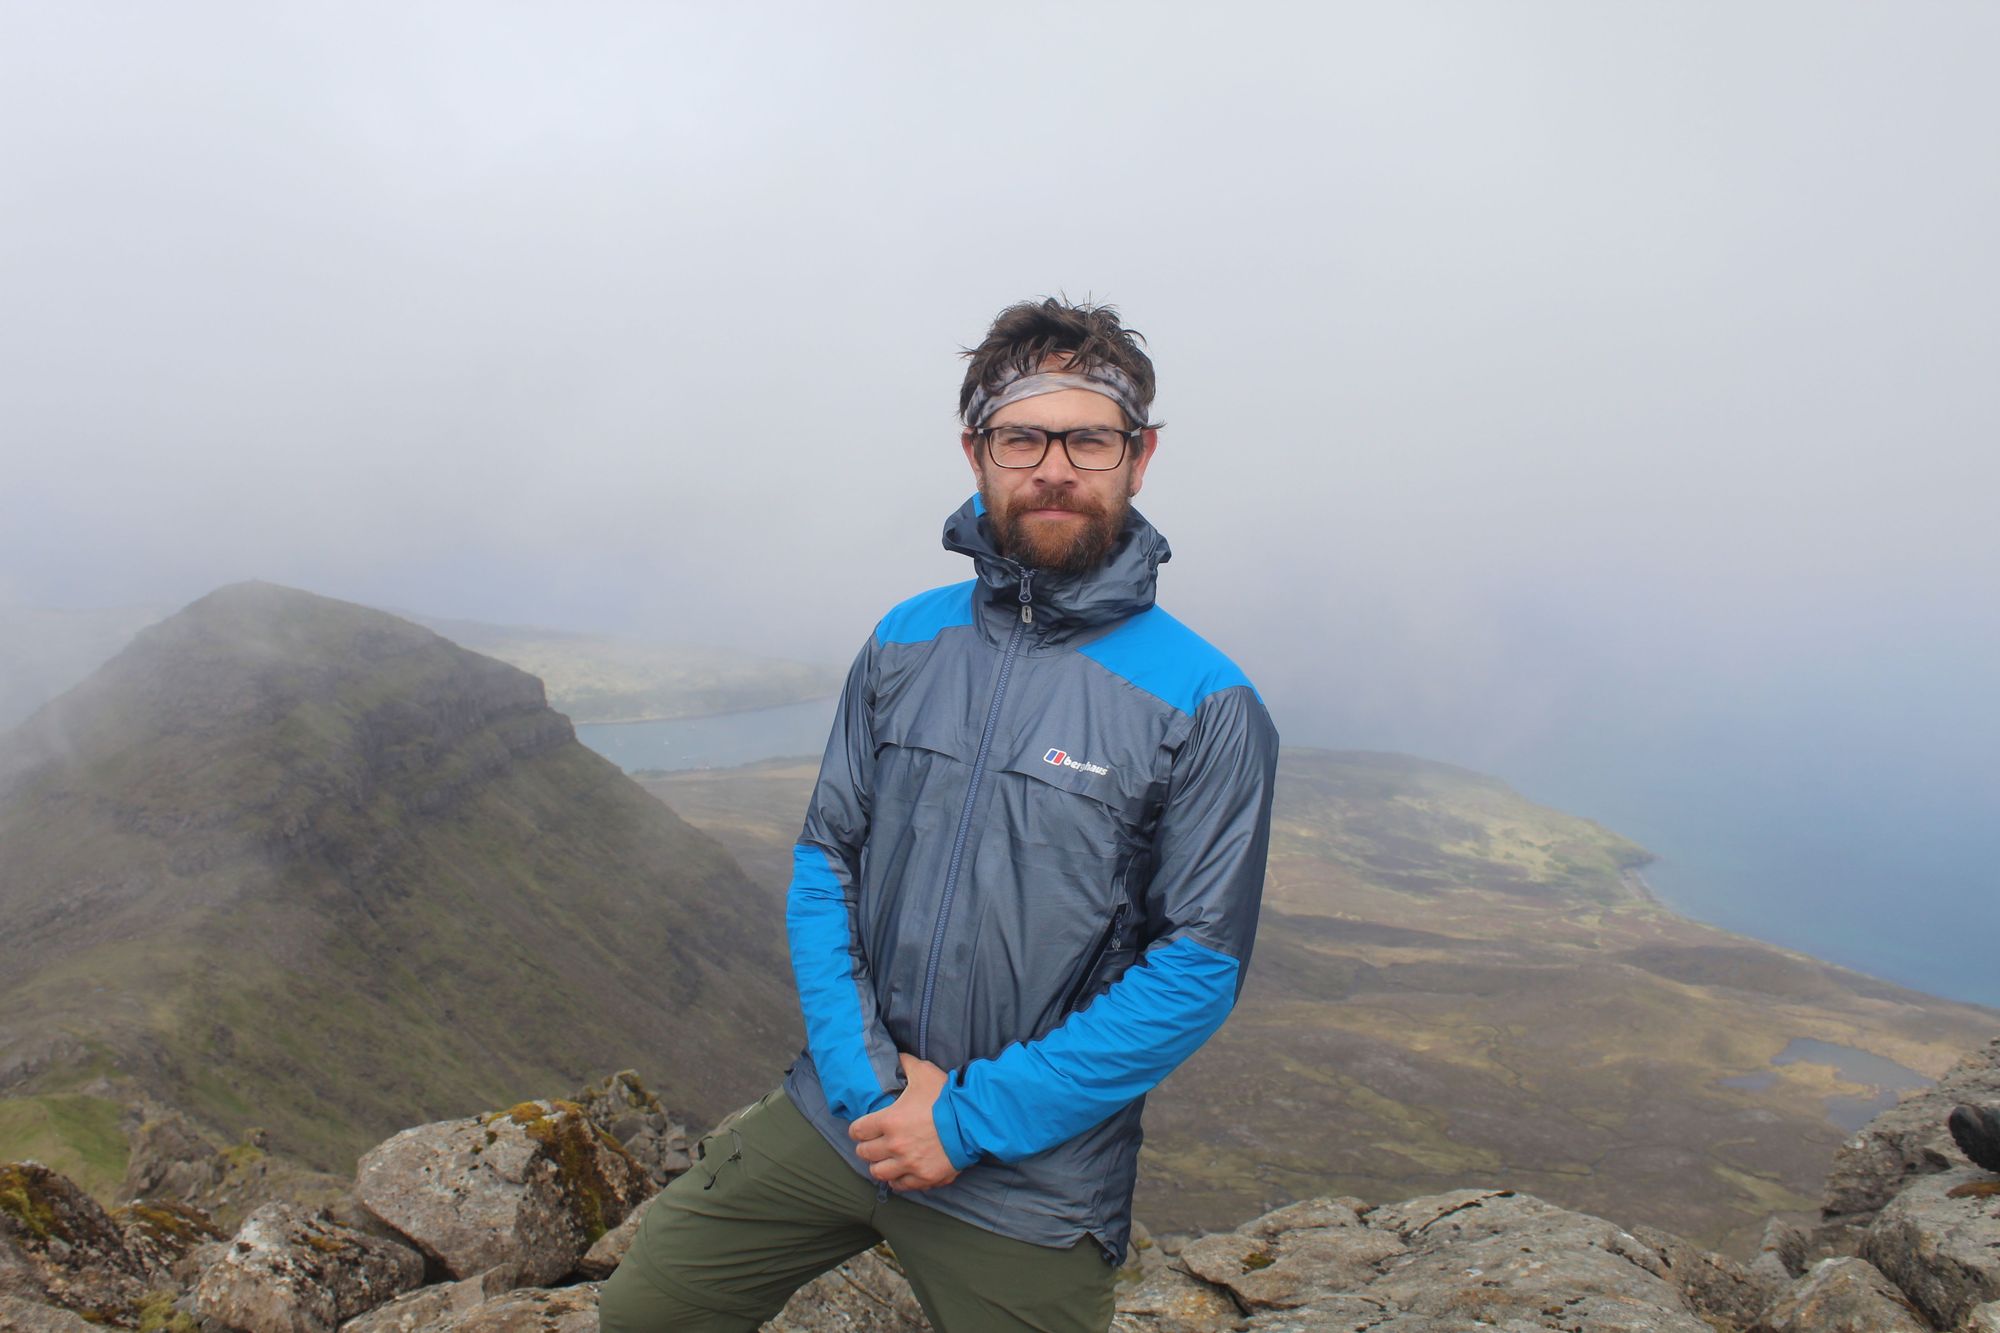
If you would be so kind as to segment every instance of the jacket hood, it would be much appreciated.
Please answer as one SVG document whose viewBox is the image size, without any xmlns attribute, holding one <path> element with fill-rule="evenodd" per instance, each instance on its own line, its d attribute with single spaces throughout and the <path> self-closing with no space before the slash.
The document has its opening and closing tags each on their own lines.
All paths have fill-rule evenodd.
<svg viewBox="0 0 2000 1333">
<path fill-rule="evenodd" d="M 1035 624 L 1047 633 L 1066 634 L 1121 620 L 1150 608 L 1155 600 L 1157 567 L 1172 557 L 1166 538 L 1135 509 L 1128 509 L 1125 523 L 1103 565 L 1078 575 L 1025 567 L 999 553 L 982 498 L 976 492 L 947 519 L 942 535 L 945 549 L 972 557 L 985 604 L 998 606 L 1009 618 L 1017 616 L 1023 580 L 1031 575 L 1030 592 Z"/>
</svg>

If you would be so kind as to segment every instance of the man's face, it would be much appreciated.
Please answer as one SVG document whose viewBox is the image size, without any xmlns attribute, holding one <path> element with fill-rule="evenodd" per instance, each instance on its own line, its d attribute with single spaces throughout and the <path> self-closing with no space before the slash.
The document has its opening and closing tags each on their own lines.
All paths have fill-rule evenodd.
<svg viewBox="0 0 2000 1333">
<path fill-rule="evenodd" d="M 1127 451 L 1125 459 L 1117 468 L 1100 471 L 1075 469 L 1062 446 L 1052 440 L 1040 464 L 1032 468 L 1001 468 L 993 463 L 983 435 L 965 432 L 961 440 L 1002 553 L 1027 567 L 1077 574 L 1100 565 L 1123 527 L 1131 497 L 1138 495 L 1158 434 L 1148 429 Z M 1106 395 L 1072 388 L 1021 400 L 997 411 L 986 426 L 1024 425 L 1055 431 L 1095 427 L 1124 431 L 1127 427 L 1122 410 Z"/>
</svg>

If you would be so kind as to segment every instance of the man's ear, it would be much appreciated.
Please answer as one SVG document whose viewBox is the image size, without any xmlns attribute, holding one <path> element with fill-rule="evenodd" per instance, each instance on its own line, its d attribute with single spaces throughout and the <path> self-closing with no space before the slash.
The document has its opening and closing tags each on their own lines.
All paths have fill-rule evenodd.
<svg viewBox="0 0 2000 1333">
<path fill-rule="evenodd" d="M 1128 496 L 1135 496 L 1140 492 L 1147 468 L 1158 446 L 1158 430 L 1150 428 L 1143 431 L 1132 461 Z"/>
<path fill-rule="evenodd" d="M 976 480 L 980 475 L 979 454 L 977 438 L 974 432 L 970 430 L 963 430 L 961 434 L 961 445 L 967 461 L 973 472 Z"/>
</svg>

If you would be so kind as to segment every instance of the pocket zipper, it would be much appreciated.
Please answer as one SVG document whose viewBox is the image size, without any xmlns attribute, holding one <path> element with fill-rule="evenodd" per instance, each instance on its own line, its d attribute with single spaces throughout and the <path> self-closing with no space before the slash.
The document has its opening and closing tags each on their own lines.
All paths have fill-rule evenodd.
<svg viewBox="0 0 2000 1333">
<path fill-rule="evenodd" d="M 1122 927 L 1130 909 L 1130 903 L 1121 903 L 1115 909 L 1108 927 L 1097 943 L 1082 974 L 1066 998 L 1063 1007 L 1064 1016 L 1073 1011 L 1109 952 L 1122 947 Z"/>
</svg>

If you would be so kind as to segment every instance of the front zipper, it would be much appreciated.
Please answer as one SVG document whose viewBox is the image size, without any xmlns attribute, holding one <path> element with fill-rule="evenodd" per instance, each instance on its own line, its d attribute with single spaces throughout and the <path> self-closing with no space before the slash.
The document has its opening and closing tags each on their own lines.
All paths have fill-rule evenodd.
<svg viewBox="0 0 2000 1333">
<path fill-rule="evenodd" d="M 1020 621 L 1014 626 L 1001 663 L 956 832 L 928 959 L 920 1006 L 917 1051 L 918 1058 L 928 1060 L 928 1033 L 934 992 L 951 904 L 955 893 L 978 790 L 983 777 L 1013 661 L 1028 627 L 1032 624 L 1031 583 L 1035 571 L 1016 567 L 1021 576 L 1019 595 Z"/>
<path fill-rule="evenodd" d="M 1100 938 L 1081 975 L 1065 999 L 1059 1014 L 1066 1016 L 1073 1011 L 1105 958 L 1113 951 L 1122 947 L 1122 927 L 1131 905 L 1127 902 L 1118 905 L 1114 911 L 1109 926 Z"/>
</svg>

